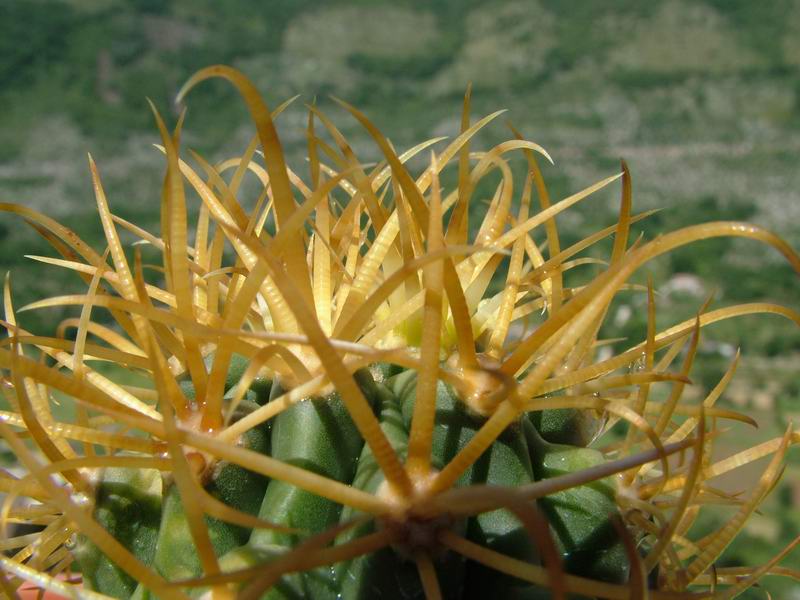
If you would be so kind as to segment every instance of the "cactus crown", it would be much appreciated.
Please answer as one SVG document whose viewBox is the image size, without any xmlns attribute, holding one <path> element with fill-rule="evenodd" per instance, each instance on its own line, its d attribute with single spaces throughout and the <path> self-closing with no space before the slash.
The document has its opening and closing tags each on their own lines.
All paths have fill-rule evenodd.
<svg viewBox="0 0 800 600">
<path fill-rule="evenodd" d="M 434 138 L 401 153 L 355 107 L 336 101 L 369 132 L 384 160 L 365 167 L 334 124 L 314 105 L 308 112 L 308 175 L 304 178 L 286 164 L 273 121 L 289 103 L 271 113 L 250 82 L 231 67 L 210 67 L 191 77 L 179 97 L 206 79 L 223 77 L 240 91 L 259 133 L 242 155 L 213 166 L 193 153 L 199 171 L 178 156 L 183 114 L 171 133 L 153 106 L 166 160 L 159 236 L 112 214 L 94 161 L 89 163 L 107 248 L 101 255 L 55 221 L 22 206 L 4 204 L 1 209 L 20 215 L 54 246 L 61 258 L 33 257 L 74 271 L 88 284 L 86 293 L 37 301 L 23 310 L 75 305 L 81 316 L 63 322 L 56 337 L 35 336 L 18 326 L 7 279 L 4 298 L 6 338 L 0 351 L 4 395 L 11 409 L 2 413 L 0 433 L 27 471 L 22 478 L 1 472 L 6 549 L 0 582 L 9 597 L 24 580 L 59 594 L 75 594 L 70 574 L 82 571 L 83 589 L 119 597 L 182 598 L 202 590 L 215 596 L 282 597 L 281 585 L 302 585 L 308 597 L 327 597 L 300 577 L 325 565 L 342 565 L 357 579 L 357 561 L 384 556 L 428 598 L 469 596 L 470 572 L 480 569 L 515 589 L 610 598 L 681 596 L 721 589 L 733 596 L 772 570 L 790 548 L 762 567 L 714 568 L 715 561 L 778 481 L 785 453 L 800 437 L 794 431 L 716 463 L 710 454 L 726 419 L 755 424 L 748 416 L 714 405 L 733 376 L 739 355 L 720 382 L 699 404 L 682 398 L 703 327 L 752 312 L 777 314 L 800 324 L 800 313 L 768 302 L 699 310 L 696 317 L 657 332 L 653 286 L 629 284 L 630 277 L 649 260 L 682 245 L 710 237 L 739 235 L 772 245 L 800 272 L 800 258 L 784 241 L 756 226 L 734 222 L 707 223 L 631 243 L 631 226 L 651 213 L 634 214 L 628 168 L 557 202 L 551 202 L 537 159 L 548 153 L 512 128 L 511 139 L 483 152 L 472 150 L 471 139 L 501 112 L 471 122 L 467 92 L 459 135 L 450 142 Z M 624 289 L 648 294 L 648 332 L 642 342 L 598 358 L 600 328 L 614 298 Z M 562 248 L 555 216 L 619 179 L 622 190 L 618 222 Z M 558 518 L 580 520 L 569 501 L 590 503 L 610 530 L 624 573 L 619 580 L 575 562 L 580 553 L 600 555 L 599 542 L 572 542 L 557 525 Z M 772 457 L 748 498 L 732 496 L 714 487 L 712 478 L 767 455 Z M 309 465 L 286 449 L 316 436 L 353 459 Z M 735 519 L 699 540 L 688 538 L 699 513 L 718 505 L 735 505 Z M 470 224 L 477 183 L 497 171 L 500 180 L 478 228 Z M 290 519 L 280 503 L 301 502 L 335 511 L 320 526 Z M 249 214 L 239 202 L 240 185 L 249 172 L 261 181 L 261 194 Z M 50 411 L 56 392 L 75 400 L 74 421 L 58 422 Z M 521 531 L 525 540 L 504 545 L 494 533 L 499 513 Z M 311 406 L 328 408 L 342 430 L 318 434 L 319 417 L 301 411 Z M 520 193 L 507 161 L 521 153 L 528 170 Z M 607 261 L 580 254 L 608 237 L 614 246 Z M 456 428 L 444 418 L 461 419 L 463 435 L 449 451 L 438 440 Z M 187 222 L 187 190 L 201 201 L 192 233 Z M 455 189 L 443 190 L 438 176 L 448 166 L 458 174 Z M 17 522 L 42 526 L 37 534 L 8 537 Z M 431 160 L 415 178 L 406 163 L 427 153 Z M 333 597 L 363 595 L 334 580 Z M 577 449 L 613 429 L 597 450 Z M 547 418 L 557 422 L 555 442 L 548 438 Z M 492 279 L 504 279 L 500 291 L 490 293 Z M 143 262 L 155 248 L 161 264 Z M 101 309 L 114 321 L 92 321 Z M 123 244 L 122 229 L 140 242 Z M 523 474 L 509 479 L 512 462 Z M 133 374 L 147 383 L 127 386 Z M 152 528 L 144 520 L 153 504 Z M 534 553 L 517 552 L 527 542 Z"/>
</svg>

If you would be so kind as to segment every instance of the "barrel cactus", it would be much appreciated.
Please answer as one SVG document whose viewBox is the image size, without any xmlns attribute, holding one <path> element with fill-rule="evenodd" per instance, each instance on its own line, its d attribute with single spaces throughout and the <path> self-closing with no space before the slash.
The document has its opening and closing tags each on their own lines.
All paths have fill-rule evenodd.
<svg viewBox="0 0 800 600">
<path fill-rule="evenodd" d="M 79 316 L 64 322 L 54 337 L 35 335 L 18 326 L 9 279 L 4 294 L 6 340 L 0 352 L 5 400 L 0 433 L 26 472 L 21 477 L 2 472 L 4 540 L 0 584 L 10 597 L 25 583 L 62 596 L 132 598 L 645 598 L 735 595 L 775 568 L 791 547 L 764 566 L 716 567 L 715 562 L 778 480 L 786 450 L 800 439 L 793 431 L 721 461 L 711 455 L 728 419 L 752 423 L 749 416 L 715 405 L 735 371 L 736 359 L 718 385 L 698 403 L 683 396 L 704 326 L 751 313 L 773 313 L 800 324 L 799 313 L 767 302 L 698 310 L 696 317 L 658 332 L 654 288 L 628 282 L 648 260 L 695 240 L 737 235 L 770 244 L 800 273 L 800 257 L 780 238 L 754 225 L 716 221 L 633 242 L 632 227 L 650 213 L 634 214 L 628 168 L 552 204 L 538 164 L 548 153 L 512 128 L 509 140 L 483 152 L 472 148 L 474 136 L 501 113 L 472 122 L 467 93 L 457 138 L 429 140 L 401 153 L 355 107 L 336 101 L 369 132 L 383 161 L 366 167 L 331 120 L 314 105 L 308 108 L 307 176 L 288 167 L 273 123 L 285 105 L 271 113 L 249 80 L 229 67 L 210 67 L 191 77 L 179 97 L 205 80 L 222 77 L 240 91 L 258 132 L 243 154 L 213 166 L 194 154 L 194 167 L 179 156 L 183 115 L 171 132 L 153 106 L 166 160 L 159 233 L 151 233 L 113 214 L 94 161 L 88 161 L 107 249 L 98 253 L 66 227 L 24 206 L 3 203 L 2 210 L 19 215 L 49 241 L 60 257 L 33 257 L 73 271 L 87 283 L 86 293 L 44 299 L 23 309 L 74 306 Z M 618 222 L 563 248 L 554 217 L 616 181 L 622 184 Z M 648 296 L 646 338 L 620 352 L 599 335 L 612 302 L 621 291 Z M 768 455 L 771 459 L 748 497 L 731 496 L 716 488 L 711 478 Z M 698 515 L 722 504 L 736 506 L 733 520 L 699 539 L 690 539 Z M 258 177 L 262 191 L 249 213 L 240 202 L 243 177 Z M 72 420 L 56 420 L 52 405 L 68 397 L 75 403 Z M 477 193 L 479 181 L 500 174 L 488 202 Z M 515 181 L 509 163 L 514 155 L 527 168 L 524 182 Z M 445 167 L 453 171 L 454 189 L 443 189 L 438 178 Z M 607 260 L 592 250 L 604 239 L 614 240 Z M 198 203 L 196 223 L 188 224 L 189 199 Z M 35 526 L 35 533 L 13 534 L 19 523 Z M 413 176 L 410 159 L 427 165 Z"/>
</svg>

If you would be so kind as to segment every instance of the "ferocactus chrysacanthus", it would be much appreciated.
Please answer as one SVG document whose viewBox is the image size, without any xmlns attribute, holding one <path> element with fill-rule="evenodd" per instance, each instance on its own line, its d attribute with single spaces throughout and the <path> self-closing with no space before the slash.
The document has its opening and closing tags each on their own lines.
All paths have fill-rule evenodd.
<svg viewBox="0 0 800 600">
<path fill-rule="evenodd" d="M 472 137 L 501 113 L 471 123 L 466 95 L 460 133 L 453 141 L 429 140 L 400 154 L 360 111 L 337 100 L 375 140 L 384 161 L 364 167 L 335 125 L 315 106 L 308 107 L 308 175 L 302 176 L 287 166 L 273 122 L 286 105 L 271 113 L 250 82 L 234 69 L 213 66 L 194 75 L 179 96 L 207 78 L 226 78 L 243 96 L 259 133 L 242 155 L 213 166 L 194 154 L 199 171 L 179 157 L 181 123 L 170 133 L 154 108 L 167 164 L 161 203 L 161 235 L 147 232 L 111 213 L 95 164 L 89 161 L 108 252 L 101 255 L 60 224 L 22 205 L 1 205 L 33 225 L 61 256 L 39 260 L 73 270 L 87 283 L 87 293 L 42 300 L 26 307 L 80 306 L 80 317 L 64 323 L 56 337 L 36 336 L 18 327 L 8 282 L 4 301 L 7 336 L 0 353 L 6 401 L 0 432 L 28 473 L 20 479 L 3 472 L 3 524 L 38 524 L 41 532 L 4 539 L 2 587 L 9 596 L 24 579 L 52 592 L 90 597 L 397 598 L 695 597 L 714 589 L 733 596 L 772 568 L 715 568 L 714 563 L 777 480 L 787 447 L 800 439 L 794 431 L 720 462 L 711 459 L 721 420 L 752 421 L 746 416 L 714 405 L 733 374 L 737 362 L 700 404 L 682 398 L 703 326 L 750 313 L 774 313 L 800 323 L 798 312 L 766 302 L 700 310 L 695 318 L 656 332 L 654 289 L 647 287 L 649 329 L 643 342 L 597 359 L 598 335 L 612 301 L 645 262 L 686 243 L 717 236 L 740 236 L 771 244 L 800 272 L 800 257 L 780 239 L 752 224 L 711 222 L 629 244 L 630 227 L 649 215 L 631 213 L 631 180 L 627 169 L 553 204 L 535 158 L 547 153 L 519 135 L 484 152 L 471 149 Z M 567 247 L 561 246 L 555 216 L 618 179 L 623 184 L 618 222 Z M 727 496 L 707 480 L 767 454 L 773 456 L 748 498 Z M 687 536 L 699 513 L 718 504 L 736 506 L 731 523 L 697 541 Z M 249 172 L 260 180 L 261 192 L 250 213 L 240 203 L 240 183 Z M 50 409 L 56 393 L 75 401 L 75 421 L 58 422 Z M 483 211 L 478 182 L 498 172 L 500 182 Z M 604 238 L 614 238 L 608 261 L 580 255 Z M 520 192 L 508 163 L 518 153 L 528 167 Z M 429 167 L 414 177 L 406 165 L 410 158 L 429 153 Z M 442 190 L 438 174 L 454 162 L 456 188 Z M 192 229 L 187 225 L 187 187 L 200 208 Z M 161 260 L 154 269 L 143 261 L 155 251 Z M 141 243 L 122 243 L 121 229 Z M 128 386 L 132 373 L 148 383 Z"/>
</svg>

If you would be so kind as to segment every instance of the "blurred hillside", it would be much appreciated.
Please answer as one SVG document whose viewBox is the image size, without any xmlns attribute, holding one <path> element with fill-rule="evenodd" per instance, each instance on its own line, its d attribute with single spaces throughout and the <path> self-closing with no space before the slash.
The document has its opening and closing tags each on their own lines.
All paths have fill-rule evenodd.
<svg viewBox="0 0 800 600">
<path fill-rule="evenodd" d="M 464 88 L 473 83 L 473 116 L 506 107 L 508 113 L 484 133 L 476 148 L 509 138 L 504 118 L 549 150 L 556 163 L 544 172 L 555 199 L 615 172 L 624 157 L 632 168 L 636 210 L 664 209 L 640 227 L 646 235 L 707 219 L 747 219 L 770 228 L 800 246 L 800 0 L 670 0 L 643 2 L 639 0 L 527 0 L 521 1 L 417 0 L 1 0 L 0 5 L 0 201 L 23 203 L 57 218 L 99 247 L 101 238 L 86 162 L 87 151 L 97 160 L 113 211 L 156 232 L 163 161 L 152 145 L 158 138 L 145 96 L 173 120 L 175 92 L 191 73 L 208 64 L 229 63 L 252 77 L 272 107 L 297 93 L 302 96 L 278 121 L 290 161 L 303 173 L 305 108 L 314 98 L 348 137 L 362 160 L 378 160 L 378 153 L 355 123 L 327 98 L 332 93 L 358 106 L 402 149 L 429 137 L 456 134 Z M 669 283 L 658 300 L 664 323 L 690 317 L 711 291 L 718 306 L 739 301 L 772 300 L 798 308 L 800 284 L 777 254 L 754 243 L 724 240 L 702 243 L 655 262 L 650 269 L 657 281 Z M 764 416 L 766 431 L 781 430 L 789 417 L 800 415 L 800 390 L 794 373 L 800 354 L 800 332 L 773 318 L 761 317 L 713 327 L 703 348 L 705 369 L 692 375 L 701 386 L 714 385 L 738 345 L 745 355 L 733 400 Z M 214 160 L 240 153 L 253 133 L 240 99 L 222 82 L 206 83 L 191 93 L 183 144 Z M 11 271 L 16 304 L 82 287 L 76 278 L 24 259 L 22 254 L 52 254 L 45 244 L 19 218 L 0 216 L 0 268 Z M 619 193 L 614 187 L 558 219 L 567 241 L 613 221 Z M 800 521 L 797 511 L 780 513 L 789 521 L 764 525 L 747 550 L 765 558 Z M 631 296 L 615 311 L 616 335 L 640 336 L 645 297 Z M 35 329 L 50 328 L 66 315 L 52 311 L 24 314 L 25 324 Z M 800 502 L 800 485 L 780 502 Z"/>
</svg>

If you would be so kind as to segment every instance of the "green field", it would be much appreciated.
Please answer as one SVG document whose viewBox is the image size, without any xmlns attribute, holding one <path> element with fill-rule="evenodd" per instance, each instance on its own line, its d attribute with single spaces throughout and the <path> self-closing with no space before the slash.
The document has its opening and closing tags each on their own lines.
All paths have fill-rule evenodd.
<svg viewBox="0 0 800 600">
<path fill-rule="evenodd" d="M 163 160 L 152 146 L 159 139 L 145 97 L 175 121 L 174 93 L 191 73 L 208 64 L 227 63 L 241 69 L 256 82 L 271 106 L 302 94 L 278 122 L 290 163 L 303 174 L 305 104 L 315 101 L 339 126 L 363 161 L 380 159 L 363 130 L 328 98 L 334 94 L 360 107 L 402 150 L 428 137 L 457 134 L 464 87 L 473 83 L 473 115 L 509 109 L 474 145 L 485 148 L 510 137 L 504 119 L 547 149 L 556 162 L 544 170 L 554 198 L 563 197 L 617 171 L 620 157 L 632 167 L 635 210 L 664 209 L 638 227 L 646 236 L 703 220 L 744 219 L 769 227 L 800 249 L 800 0 L 665 0 L 535 0 L 531 1 L 423 0 L 4 0 L 0 5 L 0 201 L 21 203 L 59 219 L 101 250 L 102 237 L 86 161 L 87 151 L 97 160 L 113 212 L 157 233 Z M 692 373 L 698 396 L 722 375 L 736 347 L 743 349 L 742 365 L 725 402 L 759 416 L 758 440 L 780 434 L 792 417 L 800 417 L 800 331 L 773 317 L 758 317 L 710 327 L 701 344 L 701 366 Z M 800 281 L 776 253 L 750 241 L 717 240 L 698 244 L 652 263 L 649 271 L 662 288 L 658 301 L 660 325 L 690 318 L 712 291 L 715 306 L 762 299 L 800 308 Z M 213 161 L 240 153 L 254 132 L 239 98 L 224 83 L 214 81 L 191 92 L 183 143 Z M 24 254 L 52 254 L 46 243 L 17 217 L 0 215 L 0 267 L 11 274 L 16 305 L 83 287 L 78 278 L 22 258 Z M 800 528 L 800 465 L 796 450 L 784 483 L 725 559 L 763 563 Z M 558 219 L 565 244 L 614 221 L 619 190 L 609 188 Z M 641 338 L 646 296 L 630 293 L 615 305 L 607 335 Z M 21 315 L 23 325 L 46 332 L 72 312 L 51 310 Z M 773 597 L 787 598 L 800 584 L 767 579 Z"/>
</svg>

